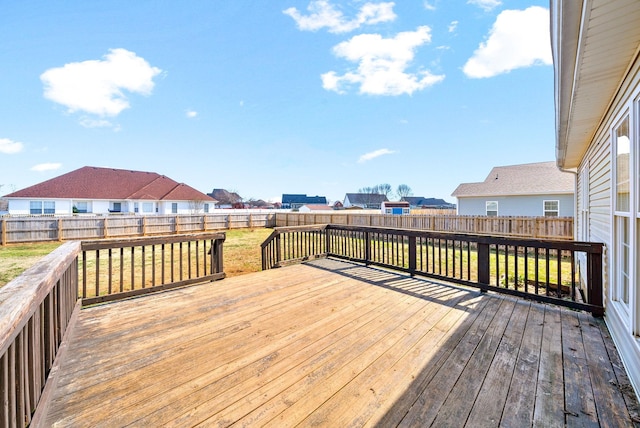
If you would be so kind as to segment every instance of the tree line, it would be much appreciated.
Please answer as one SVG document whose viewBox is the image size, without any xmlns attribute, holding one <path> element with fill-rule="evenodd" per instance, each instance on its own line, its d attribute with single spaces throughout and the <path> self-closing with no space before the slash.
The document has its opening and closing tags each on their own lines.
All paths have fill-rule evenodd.
<svg viewBox="0 0 640 428">
<path fill-rule="evenodd" d="M 391 185 L 387 183 L 383 183 L 370 187 L 364 187 L 359 189 L 357 193 L 370 194 L 381 194 L 386 196 L 390 201 L 394 195 L 400 200 L 405 197 L 412 196 L 413 194 L 411 189 L 408 185 L 404 184 L 398 185 L 394 192 Z"/>
</svg>

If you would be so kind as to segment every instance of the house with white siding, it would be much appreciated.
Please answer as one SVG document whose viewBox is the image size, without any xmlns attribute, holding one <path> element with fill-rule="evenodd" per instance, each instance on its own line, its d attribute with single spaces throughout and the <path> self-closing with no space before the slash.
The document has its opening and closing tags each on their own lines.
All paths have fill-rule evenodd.
<svg viewBox="0 0 640 428">
<path fill-rule="evenodd" d="M 560 171 L 554 161 L 494 167 L 483 182 L 461 183 L 452 194 L 457 200 L 457 215 L 492 216 L 533 216 L 570 217 L 574 215 L 574 196 L 575 182 L 573 174 Z"/>
<path fill-rule="evenodd" d="M 96 214 L 105 214 L 116 213 L 150 215 L 155 214 L 191 214 L 201 212 L 208 212 L 214 208 L 216 200 L 209 196 L 183 183 L 179 183 L 165 176 L 152 172 L 147 172 L 87 166 L 6 195 L 10 215 L 64 215 L 89 213 Z"/>
<path fill-rule="evenodd" d="M 555 78 L 556 138 L 556 160 L 559 167 L 575 174 L 577 182 L 575 236 L 577 240 L 605 243 L 603 269 L 605 320 L 636 392 L 640 392 L 640 0 L 606 0 L 572 1 L 551 0 L 551 30 Z"/>
</svg>

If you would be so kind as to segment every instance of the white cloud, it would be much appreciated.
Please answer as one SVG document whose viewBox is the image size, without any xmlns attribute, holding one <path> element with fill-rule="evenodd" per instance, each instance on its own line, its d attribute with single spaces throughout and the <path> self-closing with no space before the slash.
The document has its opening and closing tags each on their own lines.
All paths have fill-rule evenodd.
<svg viewBox="0 0 640 428">
<path fill-rule="evenodd" d="M 23 143 L 10 140 L 6 138 L 0 138 L 0 153 L 9 154 L 14 154 L 22 151 L 24 146 Z"/>
<path fill-rule="evenodd" d="M 437 83 L 444 79 L 445 75 L 434 75 L 425 69 L 414 73 L 407 73 L 406 70 L 414 58 L 415 49 L 431 40 L 430 27 L 422 26 L 415 31 L 398 33 L 394 38 L 384 38 L 378 34 L 361 34 L 337 45 L 333 48 L 333 52 L 336 56 L 358 64 L 357 69 L 338 75 L 334 70 L 321 75 L 324 89 L 341 93 L 345 93 L 345 87 L 353 84 L 358 85 L 360 94 L 385 95 L 392 95 L 411 94 L 415 91 L 424 89 Z"/>
<path fill-rule="evenodd" d="M 80 111 L 101 116 L 113 117 L 130 107 L 127 97 L 123 91 L 145 95 L 150 95 L 154 86 L 153 78 L 162 72 L 159 68 L 153 67 L 144 59 L 125 49 L 110 49 L 103 60 L 91 60 L 66 64 L 62 67 L 52 68 L 44 72 L 40 77 L 44 85 L 44 97 L 68 108 L 69 113 Z"/>
<path fill-rule="evenodd" d="M 455 32 L 459 23 L 459 22 L 454 20 L 454 21 L 451 22 L 448 27 L 448 32 L 450 33 Z"/>
<path fill-rule="evenodd" d="M 330 33 L 342 33 L 352 31 L 364 25 L 370 25 L 385 22 L 392 21 L 397 17 L 393 11 L 394 3 L 390 2 L 374 3 L 368 2 L 362 5 L 354 19 L 347 19 L 340 10 L 339 10 L 327 0 L 315 0 L 310 2 L 307 8 L 309 15 L 303 15 L 294 7 L 290 7 L 282 12 L 294 19 L 299 29 L 305 31 L 316 31 L 326 27 Z"/>
<path fill-rule="evenodd" d="M 486 11 L 490 11 L 496 7 L 500 6 L 503 3 L 499 0 L 468 0 L 467 3 L 470 4 L 475 5 L 481 8 Z"/>
<path fill-rule="evenodd" d="M 549 11 L 543 7 L 534 6 L 523 10 L 505 10 L 498 15 L 486 41 L 482 43 L 463 67 L 463 71 L 469 78 L 486 78 L 509 72 L 514 69 L 528 67 L 535 65 L 552 65 L 549 26 Z"/>
<path fill-rule="evenodd" d="M 434 11 L 436 10 L 436 6 L 429 1 L 425 0 L 423 3 L 425 10 Z"/>
<path fill-rule="evenodd" d="M 33 166 L 31 169 L 33 171 L 42 172 L 55 170 L 59 169 L 62 165 L 61 163 L 44 163 Z"/>
<path fill-rule="evenodd" d="M 358 163 L 363 163 L 367 161 L 371 160 L 380 156 L 396 153 L 394 151 L 384 148 L 385 149 L 381 149 L 361 155 L 358 160 Z"/>
<path fill-rule="evenodd" d="M 79 120 L 80 125 L 86 128 L 95 128 L 108 127 L 112 127 L 114 126 L 110 121 L 102 119 L 96 119 L 85 117 L 84 117 Z"/>
<path fill-rule="evenodd" d="M 187 110 L 186 113 L 186 117 L 189 118 L 194 118 L 198 116 L 198 112 L 193 110 Z"/>
</svg>

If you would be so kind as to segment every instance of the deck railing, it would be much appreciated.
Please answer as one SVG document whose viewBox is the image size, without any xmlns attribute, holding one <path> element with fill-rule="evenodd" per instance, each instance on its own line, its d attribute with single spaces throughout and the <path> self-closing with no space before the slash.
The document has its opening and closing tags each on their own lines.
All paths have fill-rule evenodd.
<svg viewBox="0 0 640 428">
<path fill-rule="evenodd" d="M 71 242 L 62 245 L 24 273 L 0 289 L 0 396 L 2 400 L 0 404 L 0 427 L 22 427 L 31 424 L 31 415 L 40 401 L 47 378 L 61 347 L 68 326 L 72 324 L 74 315 L 78 313 L 78 270 L 77 257 L 80 251 L 80 242 Z"/>
<path fill-rule="evenodd" d="M 51 379 L 57 359 L 64 350 L 65 337 L 71 330 L 81 306 L 181 286 L 224 278 L 222 249 L 225 238 L 224 232 L 192 235 L 180 235 L 128 240 L 109 240 L 85 242 L 74 241 L 63 244 L 11 282 L 0 289 L 0 427 L 25 427 L 32 423 L 37 426 L 47 404 L 50 390 L 56 384 Z"/>
<path fill-rule="evenodd" d="M 479 288 L 483 291 L 490 290 L 589 311 L 596 315 L 603 315 L 602 290 L 602 243 L 541 240 L 444 233 L 398 229 L 337 225 L 317 225 L 280 228 L 276 228 L 262 245 L 262 268 L 267 269 L 314 258 L 330 256 L 403 271 L 413 275 L 419 275 L 451 281 Z"/>
<path fill-rule="evenodd" d="M 223 244 L 225 240 L 225 232 L 203 234 L 168 236 L 145 238 L 87 241 L 82 242 L 82 258 L 81 262 L 82 282 L 81 296 L 83 300 L 83 306 L 182 286 L 194 283 L 221 279 L 225 277 L 223 269 Z"/>
</svg>

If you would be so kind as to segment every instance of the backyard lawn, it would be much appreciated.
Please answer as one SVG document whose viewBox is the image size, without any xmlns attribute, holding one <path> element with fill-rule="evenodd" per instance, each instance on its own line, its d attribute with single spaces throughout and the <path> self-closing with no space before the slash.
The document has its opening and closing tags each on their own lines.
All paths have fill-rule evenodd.
<svg viewBox="0 0 640 428">
<path fill-rule="evenodd" d="M 234 229 L 226 231 L 226 239 L 224 245 L 224 271 L 228 277 L 240 275 L 261 270 L 261 260 L 260 245 L 273 230 L 260 227 L 255 229 Z M 48 243 L 14 244 L 0 246 L 0 286 L 4 286 L 15 277 L 19 276 L 22 272 L 59 246 L 60 242 L 46 242 Z"/>
</svg>

